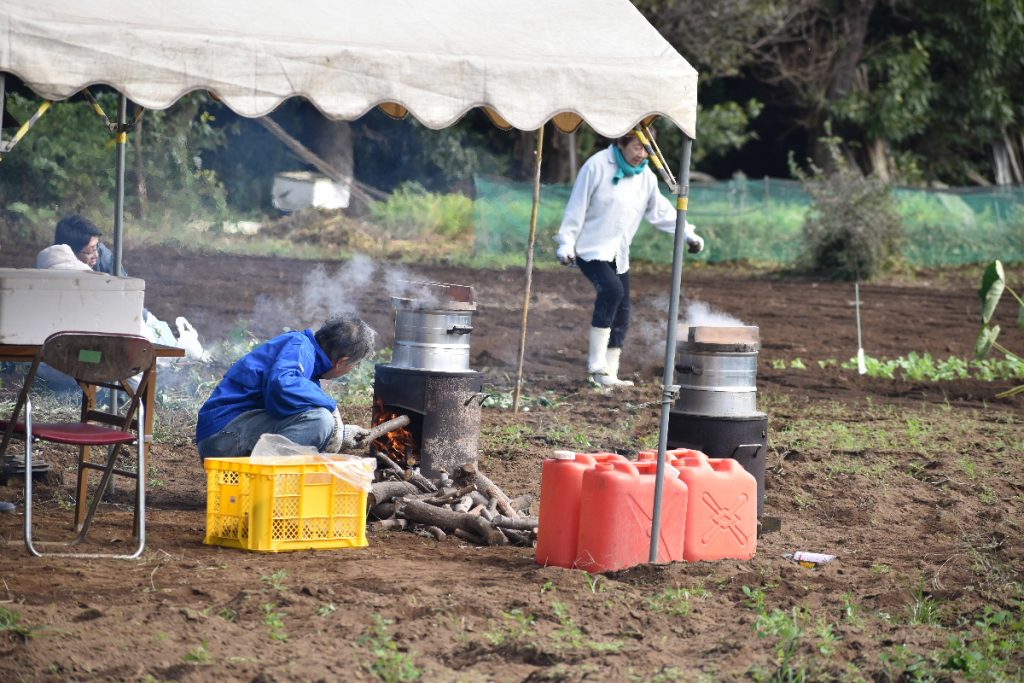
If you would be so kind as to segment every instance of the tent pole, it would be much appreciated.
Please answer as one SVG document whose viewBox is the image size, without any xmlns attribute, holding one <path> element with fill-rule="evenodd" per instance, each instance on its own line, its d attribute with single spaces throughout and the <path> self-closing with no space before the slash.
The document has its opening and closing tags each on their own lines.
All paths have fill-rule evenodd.
<svg viewBox="0 0 1024 683">
<path fill-rule="evenodd" d="M 3 115 L 6 110 L 5 105 L 5 86 L 6 74 L 0 72 L 0 154 L 2 154 L 4 150 L 2 130 L 3 132 Z"/>
<path fill-rule="evenodd" d="M 525 351 L 528 312 L 532 281 L 532 273 L 539 206 L 542 153 L 544 138 L 544 124 L 538 130 L 535 154 L 535 168 L 529 242 L 526 258 L 526 280 L 523 303 L 518 354 L 516 380 L 513 397 L 513 412 L 518 414 L 521 391 L 522 375 Z"/>
<path fill-rule="evenodd" d="M 649 562 L 657 563 L 661 523 L 662 502 L 670 409 L 678 394 L 679 386 L 674 384 L 674 371 L 679 303 L 685 246 L 685 230 L 687 214 L 691 156 L 693 140 L 684 133 L 681 165 L 676 201 L 677 215 L 674 241 L 671 296 L 669 301 L 668 324 L 665 354 L 658 450 Z"/>
<path fill-rule="evenodd" d="M 124 200 L 125 192 L 125 171 L 127 132 L 127 97 L 122 93 L 119 97 L 117 119 L 117 125 L 115 133 L 115 207 L 114 224 L 114 254 L 113 275 L 118 276 L 122 275 L 123 229 Z"/>
</svg>

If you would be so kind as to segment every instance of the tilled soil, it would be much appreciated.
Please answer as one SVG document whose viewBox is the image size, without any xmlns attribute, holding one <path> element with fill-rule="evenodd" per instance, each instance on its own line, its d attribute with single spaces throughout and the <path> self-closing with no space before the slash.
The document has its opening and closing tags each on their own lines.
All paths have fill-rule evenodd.
<svg viewBox="0 0 1024 683">
<path fill-rule="evenodd" d="M 857 348 L 852 284 L 719 268 L 689 268 L 683 273 L 684 307 L 697 301 L 761 330 L 758 397 L 770 420 L 766 515 L 780 519 L 781 530 L 761 536 L 754 560 L 639 567 L 605 575 L 535 565 L 530 548 L 477 548 L 451 538 L 438 542 L 402 532 L 372 533 L 367 548 L 261 554 L 204 545 L 206 479 L 187 433 L 166 435 L 152 446 L 147 550 L 142 561 L 31 559 L 21 546 L 21 489 L 0 487 L 0 497 L 18 502 L 17 514 L 0 516 L 0 606 L 18 614 L 28 636 L 0 627 L 1 680 L 412 680 L 417 669 L 425 680 L 656 680 L 733 679 L 779 666 L 775 638 L 758 639 L 752 606 L 760 589 L 783 611 L 798 605 L 829 622 L 839 621 L 843 604 L 861 605 L 866 613 L 898 613 L 926 583 L 930 595 L 949 597 L 969 611 L 981 561 L 1000 582 L 1020 581 L 1022 398 L 993 399 L 1013 383 L 966 380 L 937 383 L 871 379 L 834 366 L 853 357 Z M 442 281 L 474 286 L 477 302 L 470 365 L 486 375 L 488 392 L 507 393 L 515 380 L 525 273 L 353 261 L 321 264 L 282 259 L 174 254 L 142 248 L 125 259 L 128 271 L 147 279 L 147 307 L 165 321 L 186 315 L 208 345 L 241 330 L 263 339 L 286 327 L 312 327 L 332 310 L 355 310 L 378 330 L 380 348 L 393 343 L 391 297 L 408 291 L 402 280 Z M 552 399 L 521 413 L 485 408 L 480 466 L 510 494 L 539 493 L 541 464 L 555 446 L 633 453 L 652 442 L 658 430 L 669 276 L 665 271 L 633 273 L 634 323 L 621 368 L 638 386 L 604 394 L 583 383 L 592 290 L 578 270 L 560 269 L 533 273 L 524 366 L 524 396 Z M 965 278 L 931 276 L 861 287 L 863 344 L 868 355 L 889 359 L 913 352 L 969 357 L 978 327 L 977 283 Z M 833 451 L 795 449 L 779 429 L 834 403 L 838 419 L 854 422 L 943 410 L 1016 435 L 997 444 L 976 432 L 943 432 L 950 459 L 921 459 L 910 444 L 904 452 L 874 453 L 837 446 Z M 843 678 L 852 665 L 880 681 L 903 671 L 878 659 L 878 634 L 846 624 L 817 678 Z M 65 485 L 41 485 L 36 516 L 40 535 L 66 528 L 72 476 L 65 456 L 43 450 Z M 852 467 L 844 479 L 821 476 L 821 464 L 831 457 L 868 468 L 876 455 L 917 461 L 923 474 L 886 482 Z M 964 457 L 989 466 L 992 495 L 981 499 L 953 464 Z M 797 549 L 831 552 L 841 559 L 812 571 L 780 557 Z M 884 643 L 914 645 L 921 632 L 888 621 Z M 103 524 L 93 532 L 98 542 L 127 548 L 126 527 Z M 4 245 L 0 266 L 28 265 L 34 251 Z M 674 610 L 652 596 L 679 596 L 678 588 L 692 591 Z M 368 422 L 369 405 L 350 416 Z M 1006 344 L 1021 349 L 1020 334 Z"/>
</svg>

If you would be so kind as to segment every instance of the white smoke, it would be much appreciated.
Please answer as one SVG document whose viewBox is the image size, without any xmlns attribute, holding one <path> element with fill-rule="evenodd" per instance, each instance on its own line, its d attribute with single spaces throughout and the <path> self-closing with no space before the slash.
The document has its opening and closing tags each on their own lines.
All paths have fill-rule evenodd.
<svg viewBox="0 0 1024 683">
<path fill-rule="evenodd" d="M 626 345 L 636 348 L 638 354 L 646 358 L 660 358 L 664 354 L 667 335 L 667 319 L 670 296 L 665 294 L 653 298 L 642 310 L 660 313 L 660 318 L 645 317 L 633 320 Z M 684 300 L 681 306 L 680 327 L 707 326 L 727 327 L 744 326 L 744 322 L 729 314 L 717 309 L 705 302 L 693 300 Z M 634 312 L 640 307 L 634 306 Z"/>
<path fill-rule="evenodd" d="M 682 324 L 689 327 L 704 326 L 727 327 L 744 326 L 745 323 L 731 315 L 719 310 L 704 302 L 698 301 L 691 301 L 685 304 L 685 313 Z"/>
</svg>

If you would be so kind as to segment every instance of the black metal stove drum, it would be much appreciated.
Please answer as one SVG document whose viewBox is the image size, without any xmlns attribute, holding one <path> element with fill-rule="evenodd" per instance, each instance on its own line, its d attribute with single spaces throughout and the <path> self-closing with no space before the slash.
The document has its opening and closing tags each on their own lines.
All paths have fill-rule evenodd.
<svg viewBox="0 0 1024 683">
<path fill-rule="evenodd" d="M 486 397 L 482 390 L 482 376 L 469 368 L 472 315 L 476 308 L 473 290 L 468 286 L 439 283 L 405 283 L 417 293 L 411 297 L 392 297 L 395 314 L 395 339 L 391 364 L 375 365 L 374 398 L 372 424 L 376 425 L 399 415 L 409 415 L 409 427 L 377 439 L 372 446 L 400 464 L 417 467 L 424 476 L 437 478 L 442 470 L 451 475 L 459 465 L 477 461 L 482 404 Z"/>
<path fill-rule="evenodd" d="M 695 326 L 681 327 L 677 345 L 676 369 L 680 392 L 670 413 L 667 446 L 671 448 L 689 448 L 701 451 L 714 458 L 734 458 L 757 480 L 757 514 L 759 518 L 763 515 L 768 416 L 756 408 L 756 379 L 758 352 L 760 348 L 759 329 L 755 326 L 735 326 L 727 327 Z"/>
</svg>

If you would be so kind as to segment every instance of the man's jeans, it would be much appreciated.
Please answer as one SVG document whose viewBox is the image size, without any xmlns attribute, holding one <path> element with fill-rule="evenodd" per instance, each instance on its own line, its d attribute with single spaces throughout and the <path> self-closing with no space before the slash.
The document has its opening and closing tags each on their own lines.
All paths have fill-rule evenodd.
<svg viewBox="0 0 1024 683">
<path fill-rule="evenodd" d="M 322 452 L 337 428 L 332 412 L 322 408 L 316 408 L 284 418 L 278 418 L 258 409 L 245 412 L 234 419 L 221 431 L 203 440 L 197 444 L 200 457 L 245 457 L 250 455 L 257 441 L 265 433 L 280 434 L 300 445 L 313 446 Z"/>
</svg>

